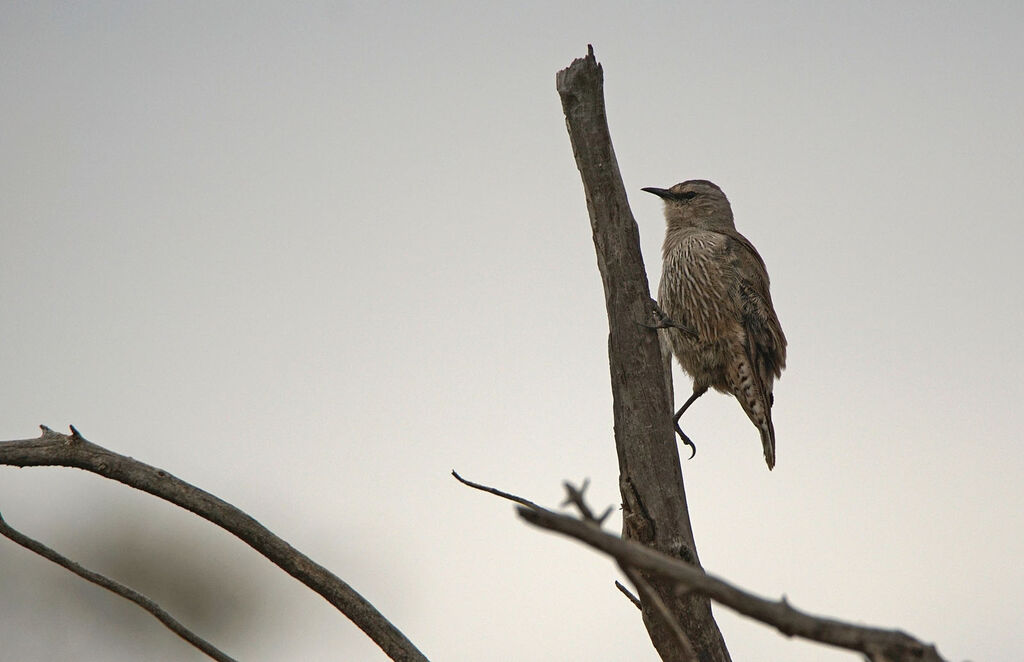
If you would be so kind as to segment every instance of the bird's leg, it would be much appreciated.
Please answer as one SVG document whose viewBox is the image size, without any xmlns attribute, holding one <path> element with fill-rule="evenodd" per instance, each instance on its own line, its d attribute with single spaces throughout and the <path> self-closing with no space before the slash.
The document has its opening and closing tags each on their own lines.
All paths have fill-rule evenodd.
<svg viewBox="0 0 1024 662">
<path fill-rule="evenodd" d="M 652 329 L 675 328 L 696 339 L 697 333 L 689 327 L 678 323 L 674 321 L 663 311 L 655 300 L 651 298 L 650 303 L 652 307 L 651 313 L 655 320 L 655 325 L 639 322 L 642 326 Z"/>
<path fill-rule="evenodd" d="M 673 418 L 673 423 L 674 429 L 685 445 L 689 446 L 692 451 L 690 459 L 694 458 L 696 451 L 696 446 L 682 430 L 679 424 L 679 420 L 683 414 L 692 404 L 695 401 L 709 389 L 705 386 L 703 387 L 695 387 L 693 393 L 676 413 Z"/>
</svg>

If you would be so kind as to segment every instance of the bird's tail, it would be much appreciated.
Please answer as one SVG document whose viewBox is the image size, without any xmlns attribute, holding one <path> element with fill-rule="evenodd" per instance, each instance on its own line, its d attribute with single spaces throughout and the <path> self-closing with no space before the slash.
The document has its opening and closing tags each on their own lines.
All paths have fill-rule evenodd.
<svg viewBox="0 0 1024 662">
<path fill-rule="evenodd" d="M 764 455 L 769 471 L 775 466 L 775 432 L 771 417 L 772 396 L 769 384 L 762 383 L 750 370 L 748 362 L 740 362 L 736 367 L 734 394 L 750 420 L 759 430 L 763 447 Z"/>
<path fill-rule="evenodd" d="M 775 434 L 774 427 L 772 422 L 770 409 L 767 409 L 764 416 L 760 422 L 756 421 L 755 422 L 759 429 L 761 437 L 765 459 L 769 470 L 773 469 L 775 462 Z"/>
</svg>

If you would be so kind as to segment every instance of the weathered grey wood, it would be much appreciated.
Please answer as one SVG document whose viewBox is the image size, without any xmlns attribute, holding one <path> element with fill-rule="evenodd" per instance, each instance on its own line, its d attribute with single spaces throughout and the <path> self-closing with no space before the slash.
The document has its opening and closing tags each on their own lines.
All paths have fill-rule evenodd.
<svg viewBox="0 0 1024 662">
<path fill-rule="evenodd" d="M 794 636 L 862 653 L 872 662 L 945 662 L 933 645 L 926 644 L 903 632 L 855 624 L 805 613 L 793 608 L 786 600 L 770 601 L 747 592 L 692 566 L 653 551 L 649 548 L 604 532 L 590 523 L 531 505 L 517 507 L 518 514 L 532 524 L 575 538 L 613 557 L 624 567 L 643 569 L 668 579 L 681 588 L 711 596 L 715 601 L 749 617 L 774 627 L 787 636 Z"/>
<path fill-rule="evenodd" d="M 367 600 L 341 579 L 287 543 L 240 509 L 160 469 L 108 450 L 86 440 L 72 428 L 72 435 L 63 435 L 43 426 L 43 433 L 38 439 L 0 441 L 0 465 L 23 467 L 34 466 L 67 466 L 85 470 L 151 494 L 190 511 L 231 533 L 331 603 L 377 644 L 392 660 L 404 662 L 426 662 L 427 658 Z"/>
<path fill-rule="evenodd" d="M 652 322 L 650 291 L 640 249 L 638 228 L 630 210 L 608 130 L 603 93 L 603 71 L 589 46 L 588 54 L 557 74 L 556 87 L 560 95 L 576 162 L 582 178 L 605 295 L 609 327 L 609 353 L 613 399 L 615 437 L 620 469 L 620 489 L 623 501 L 623 538 L 633 539 L 700 567 L 688 514 L 677 447 L 671 423 L 672 405 L 671 382 L 666 380 L 663 356 L 657 332 L 640 324 Z M 690 641 L 699 662 L 728 662 L 730 658 L 706 597 L 694 594 L 678 597 L 673 584 L 656 575 L 644 575 L 667 606 Z M 691 661 L 651 604 L 643 603 L 644 620 L 653 642 L 663 660 L 677 662 Z"/>
</svg>

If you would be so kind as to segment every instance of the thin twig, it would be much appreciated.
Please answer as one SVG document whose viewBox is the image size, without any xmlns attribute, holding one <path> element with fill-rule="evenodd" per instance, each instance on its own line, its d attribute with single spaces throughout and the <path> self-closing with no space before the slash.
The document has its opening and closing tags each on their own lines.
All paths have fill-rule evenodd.
<svg viewBox="0 0 1024 662">
<path fill-rule="evenodd" d="M 642 604 L 638 598 L 623 584 L 616 579 L 615 584 L 616 588 L 625 595 L 627 599 L 631 601 L 637 609 L 642 610 Z"/>
<path fill-rule="evenodd" d="M 542 507 L 533 502 L 518 496 L 488 486 L 473 482 L 463 478 L 453 469 L 451 473 L 459 482 L 472 488 L 486 492 L 517 503 L 532 509 L 542 509 Z"/>
<path fill-rule="evenodd" d="M 173 632 L 211 658 L 220 662 L 235 662 L 234 658 L 227 655 L 183 625 L 151 599 L 120 583 L 83 567 L 40 542 L 29 537 L 10 526 L 0 514 L 0 534 L 27 549 L 63 567 L 82 578 L 114 593 L 136 604 L 151 614 Z"/>
<path fill-rule="evenodd" d="M 590 508 L 585 499 L 585 493 L 588 488 L 590 483 L 589 479 L 584 479 L 583 484 L 578 488 L 569 482 L 564 480 L 563 485 L 567 493 L 566 499 L 563 501 L 562 506 L 570 505 L 574 505 L 579 511 L 583 520 L 594 523 L 600 527 L 614 510 L 614 506 L 609 506 L 600 516 L 596 516 Z"/>
</svg>

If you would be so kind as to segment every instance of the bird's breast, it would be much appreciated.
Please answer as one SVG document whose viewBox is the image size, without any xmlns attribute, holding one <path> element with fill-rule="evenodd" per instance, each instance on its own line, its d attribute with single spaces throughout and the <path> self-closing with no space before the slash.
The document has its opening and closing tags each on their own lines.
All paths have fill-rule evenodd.
<svg viewBox="0 0 1024 662">
<path fill-rule="evenodd" d="M 730 313 L 729 280 L 727 266 L 722 252 L 724 237 L 715 233 L 699 232 L 673 237 L 670 233 L 666 240 L 662 278 L 659 290 L 660 305 L 669 317 L 680 320 L 695 330 L 698 336 L 698 343 L 713 343 L 733 335 L 737 316 Z"/>
</svg>

